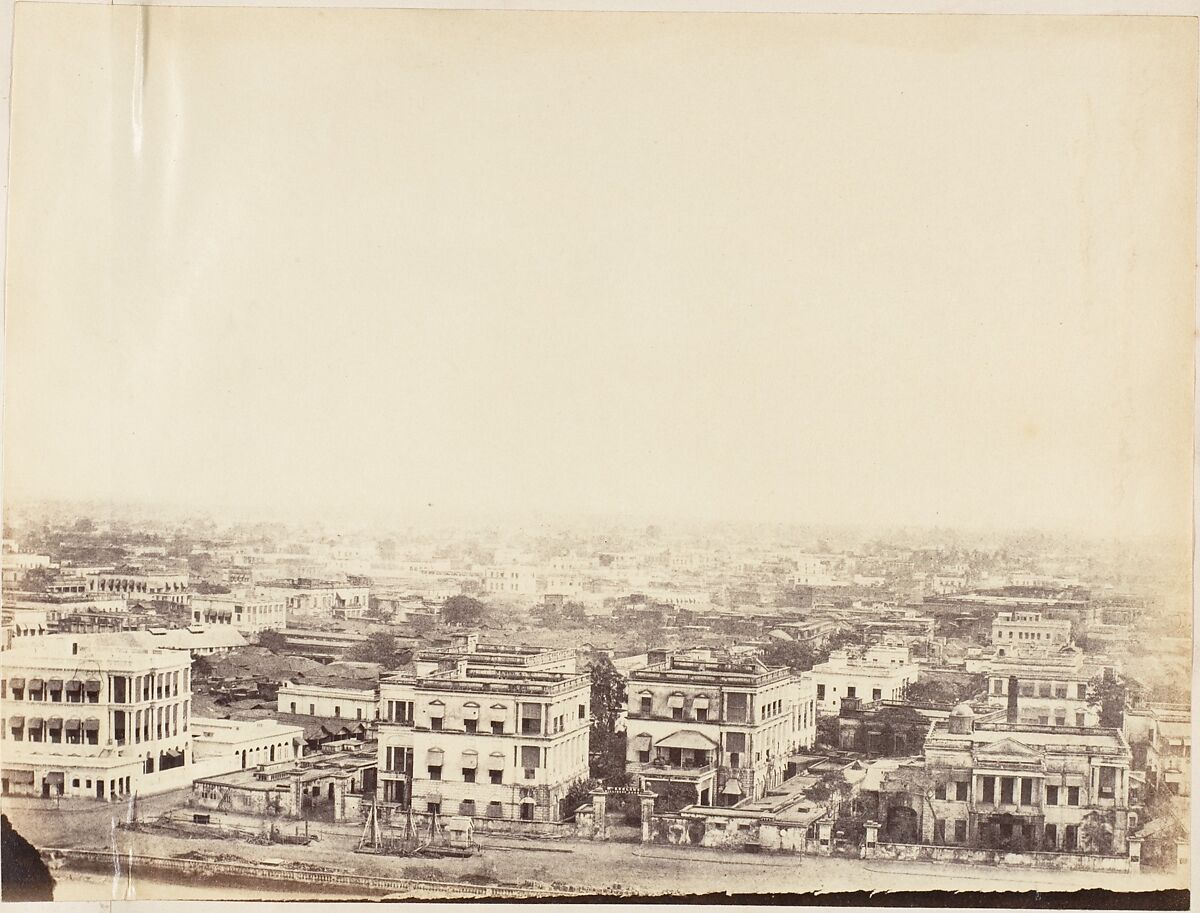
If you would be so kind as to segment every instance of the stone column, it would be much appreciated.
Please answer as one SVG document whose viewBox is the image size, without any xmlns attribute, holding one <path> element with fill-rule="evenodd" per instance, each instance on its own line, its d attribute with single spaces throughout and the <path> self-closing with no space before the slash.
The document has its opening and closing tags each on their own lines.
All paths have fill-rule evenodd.
<svg viewBox="0 0 1200 913">
<path fill-rule="evenodd" d="M 1140 873 L 1142 840 L 1139 838 L 1131 838 L 1128 840 L 1129 868 L 1130 873 Z"/>
<path fill-rule="evenodd" d="M 651 820 L 654 810 L 654 803 L 657 795 L 653 793 L 648 792 L 644 793 L 639 793 L 641 812 L 641 839 L 643 843 L 648 843 L 651 839 Z"/>
<path fill-rule="evenodd" d="M 606 812 L 606 794 L 602 791 L 591 791 L 594 820 L 594 840 L 608 840 Z"/>
<path fill-rule="evenodd" d="M 865 837 L 863 851 L 864 858 L 869 858 L 875 855 L 878 841 L 878 834 L 881 825 L 877 822 L 873 821 L 868 821 L 864 823 L 865 831 Z"/>
<path fill-rule="evenodd" d="M 832 835 L 833 823 L 830 821 L 822 821 L 818 823 L 818 854 L 827 856 L 832 854 Z"/>
</svg>

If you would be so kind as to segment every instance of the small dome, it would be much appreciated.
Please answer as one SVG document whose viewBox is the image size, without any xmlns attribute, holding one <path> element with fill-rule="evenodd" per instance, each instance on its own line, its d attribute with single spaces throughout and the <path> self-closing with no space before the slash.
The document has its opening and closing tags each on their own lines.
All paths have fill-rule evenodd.
<svg viewBox="0 0 1200 913">
<path fill-rule="evenodd" d="M 973 718 L 974 712 L 968 703 L 964 702 L 957 705 L 951 712 L 951 716 L 962 718 L 967 717 Z"/>
</svg>

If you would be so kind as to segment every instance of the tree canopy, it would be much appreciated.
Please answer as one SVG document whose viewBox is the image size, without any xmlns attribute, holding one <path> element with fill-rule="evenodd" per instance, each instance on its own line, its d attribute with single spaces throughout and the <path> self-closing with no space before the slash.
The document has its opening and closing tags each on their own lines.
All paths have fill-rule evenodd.
<svg viewBox="0 0 1200 913">
<path fill-rule="evenodd" d="M 397 647 L 394 635 L 386 630 L 374 634 L 367 640 L 358 644 L 347 656 L 350 661 L 376 663 L 387 669 L 393 668 L 396 663 L 396 657 Z"/>
<path fill-rule="evenodd" d="M 1123 729 L 1123 721 L 1128 691 L 1125 683 L 1120 680 L 1111 669 L 1106 669 L 1103 673 L 1092 679 L 1088 686 L 1088 701 L 1100 705 L 1100 727 Z"/>
<path fill-rule="evenodd" d="M 463 626 L 471 626 L 479 624 L 484 619 L 486 612 L 486 606 L 478 600 L 470 596 L 461 594 L 452 597 L 445 602 L 442 611 L 442 620 L 447 624 Z"/>
<path fill-rule="evenodd" d="M 623 780 L 625 774 L 626 752 L 626 734 L 617 730 L 617 722 L 626 705 L 627 694 L 625 678 L 618 671 L 607 654 L 597 653 L 592 658 L 589 664 L 591 675 L 591 723 L 589 746 L 591 774 L 612 784 Z"/>
</svg>

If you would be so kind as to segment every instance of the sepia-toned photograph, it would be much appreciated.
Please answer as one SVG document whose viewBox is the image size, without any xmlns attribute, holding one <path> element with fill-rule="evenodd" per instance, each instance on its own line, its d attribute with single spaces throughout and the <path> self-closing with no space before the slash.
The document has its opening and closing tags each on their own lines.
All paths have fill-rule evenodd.
<svg viewBox="0 0 1200 913">
<path fill-rule="evenodd" d="M 0 674 L 0 887 L 7 902 L 307 901 L 845 903 L 904 906 L 1006 891 L 1048 906 L 1186 909 L 1190 902 L 1193 478 L 1198 46 L 1196 15 L 979 15 L 197 7 L 20 2 L 13 12 L 5 267 Z"/>
</svg>

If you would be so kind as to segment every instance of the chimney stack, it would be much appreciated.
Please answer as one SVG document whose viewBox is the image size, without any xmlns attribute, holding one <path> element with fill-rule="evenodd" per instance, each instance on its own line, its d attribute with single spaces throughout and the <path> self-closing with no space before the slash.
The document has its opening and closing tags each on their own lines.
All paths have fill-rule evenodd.
<svg viewBox="0 0 1200 913">
<path fill-rule="evenodd" d="M 1017 676 L 1010 676 L 1008 683 L 1007 708 L 1007 722 L 1010 724 L 1017 724 L 1019 717 L 1018 706 L 1019 682 Z"/>
</svg>

